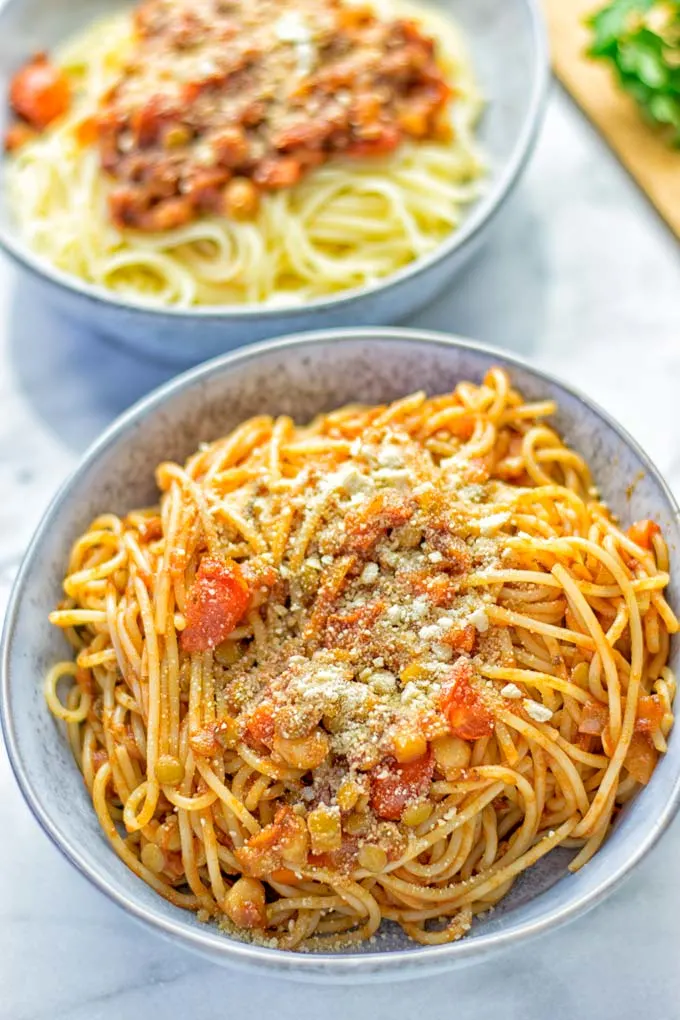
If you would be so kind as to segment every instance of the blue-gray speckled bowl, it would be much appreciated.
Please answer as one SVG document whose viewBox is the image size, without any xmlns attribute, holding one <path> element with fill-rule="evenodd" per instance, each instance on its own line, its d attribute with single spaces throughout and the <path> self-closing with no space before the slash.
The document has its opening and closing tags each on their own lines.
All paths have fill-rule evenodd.
<svg viewBox="0 0 680 1020">
<path fill-rule="evenodd" d="M 487 106 L 478 133 L 488 160 L 489 172 L 483 196 L 467 211 L 460 229 L 428 256 L 375 284 L 288 309 L 264 309 L 260 306 L 207 306 L 188 309 L 150 310 L 55 269 L 34 255 L 18 236 L 0 188 L 0 245 L 28 273 L 55 308 L 122 344 L 176 365 L 194 364 L 248 342 L 298 330 L 397 322 L 431 301 L 451 281 L 476 250 L 527 162 L 541 120 L 549 73 L 548 53 L 537 0 L 429 0 L 430 4 L 456 18 L 468 41 Z M 127 0 L 9 0 L 0 6 L 0 133 L 4 131 L 7 115 L 5 99 L 11 74 L 35 50 L 50 48 L 101 15 L 121 6 Z"/>
<path fill-rule="evenodd" d="M 289 414 L 301 421 L 350 401 L 381 402 L 420 388 L 440 393 L 464 378 L 479 381 L 492 363 L 507 366 L 516 385 L 531 399 L 554 397 L 560 405 L 556 426 L 588 460 L 608 502 L 624 522 L 650 515 L 660 522 L 669 541 L 672 567 L 671 602 L 680 606 L 680 524 L 674 499 L 648 458 L 619 426 L 582 396 L 519 359 L 458 339 L 408 330 L 328 331 L 271 341 L 219 359 L 177 378 L 136 405 L 105 432 L 55 499 L 37 531 L 17 579 L 7 617 L 3 643 L 1 709 L 6 742 L 18 782 L 37 819 L 58 847 L 91 881 L 132 914 L 165 935 L 216 960 L 301 978 L 331 981 L 400 979 L 480 960 L 521 939 L 544 932 L 592 907 L 616 886 L 657 840 L 677 809 L 680 798 L 680 729 L 676 727 L 649 786 L 623 811 L 613 833 L 595 858 L 576 875 L 566 873 L 566 851 L 554 851 L 519 879 L 509 896 L 461 942 L 439 947 L 419 947 L 392 930 L 376 943 L 351 952 L 327 954 L 294 954 L 240 943 L 197 921 L 194 916 L 168 904 L 123 865 L 104 837 L 64 736 L 49 713 L 41 691 L 46 667 L 64 654 L 64 637 L 47 623 L 47 615 L 61 596 L 61 581 L 71 543 L 96 515 L 109 509 L 119 513 L 155 501 L 154 468 L 162 459 L 184 459 L 198 444 L 224 434 L 244 418 L 257 413 Z M 678 643 L 673 644 L 672 664 L 678 669 Z"/>
</svg>

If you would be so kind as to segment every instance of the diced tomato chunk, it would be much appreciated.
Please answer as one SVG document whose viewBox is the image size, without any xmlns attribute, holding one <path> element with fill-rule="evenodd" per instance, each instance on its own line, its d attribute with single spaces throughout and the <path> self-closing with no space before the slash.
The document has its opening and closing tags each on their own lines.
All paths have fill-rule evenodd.
<svg viewBox="0 0 680 1020">
<path fill-rule="evenodd" d="M 423 43 L 429 48 L 431 44 L 430 40 L 422 36 L 422 29 L 417 20 L 409 17 L 397 19 L 395 25 L 400 31 L 404 39 L 410 42 Z"/>
<path fill-rule="evenodd" d="M 638 732 L 646 733 L 650 734 L 659 728 L 664 715 L 664 707 L 658 695 L 643 695 L 638 699 L 637 715 L 635 727 Z"/>
<path fill-rule="evenodd" d="M 638 782 L 645 785 L 649 782 L 655 767 L 658 758 L 658 754 L 647 735 L 639 732 L 634 732 L 623 764 L 633 778 Z"/>
<path fill-rule="evenodd" d="M 476 420 L 474 416 L 468 414 L 455 418 L 446 423 L 445 430 L 449 432 L 455 437 L 463 441 L 469 440 L 473 435 L 475 428 Z"/>
<path fill-rule="evenodd" d="M 470 483 L 483 484 L 489 479 L 493 465 L 493 454 L 488 454 L 483 457 L 470 458 L 467 468 L 467 478 Z"/>
<path fill-rule="evenodd" d="M 317 119 L 312 120 L 305 120 L 291 124 L 274 136 L 273 143 L 280 150 L 291 150 L 302 146 L 313 148 L 321 145 L 332 132 L 333 126 L 331 122 Z"/>
<path fill-rule="evenodd" d="M 600 736 L 609 723 L 609 712 L 607 706 L 603 703 L 590 700 L 583 707 L 579 722 L 578 731 L 580 734 L 587 735 Z"/>
<path fill-rule="evenodd" d="M 11 153 L 18 150 L 36 137 L 35 130 L 26 123 L 19 121 L 10 126 L 6 132 L 4 142 L 6 151 Z"/>
<path fill-rule="evenodd" d="M 299 879 L 295 872 L 290 869 L 281 867 L 274 870 L 271 874 L 271 878 L 273 881 L 289 885 L 294 885 L 298 883 Z"/>
<path fill-rule="evenodd" d="M 181 643 L 186 652 L 199 652 L 215 647 L 227 638 L 245 614 L 250 602 L 250 591 L 238 564 L 229 560 L 222 561 L 206 556 L 201 560 L 188 600 L 186 610 L 186 627 L 182 634 Z"/>
<path fill-rule="evenodd" d="M 101 766 L 108 761 L 108 754 L 106 749 L 99 747 L 93 751 L 91 756 L 93 772 L 96 774 Z"/>
<path fill-rule="evenodd" d="M 258 561 L 248 561 L 243 564 L 242 570 L 242 574 L 248 586 L 253 592 L 258 589 L 272 589 L 278 580 L 279 575 L 276 569 L 271 565 Z"/>
<path fill-rule="evenodd" d="M 608 748 L 611 742 L 611 737 L 608 731 L 609 721 L 609 711 L 607 706 L 601 702 L 589 701 L 583 706 L 581 717 L 577 731 L 582 734 L 602 737 Z M 650 734 L 657 730 L 660 725 L 664 715 L 664 707 L 658 695 L 642 695 L 638 701 L 635 729 L 637 733 Z"/>
<path fill-rule="evenodd" d="M 92 145 L 97 141 L 99 134 L 97 119 L 91 116 L 84 119 L 77 127 L 75 132 L 77 140 L 81 146 L 85 146 Z"/>
<path fill-rule="evenodd" d="M 411 518 L 415 510 L 414 506 L 399 493 L 391 488 L 377 493 L 369 502 L 358 509 L 347 514 L 345 520 L 345 548 L 350 551 L 366 554 L 388 530 L 406 524 Z"/>
<path fill-rule="evenodd" d="M 388 154 L 395 150 L 402 140 L 402 133 L 397 127 L 385 124 L 375 138 L 352 142 L 344 151 L 348 157 L 357 158 L 376 157 Z"/>
<path fill-rule="evenodd" d="M 193 103 L 200 96 L 205 84 L 204 82 L 187 82 L 181 89 L 180 94 L 181 100 L 187 104 Z"/>
<path fill-rule="evenodd" d="M 593 748 L 595 745 L 595 737 L 587 734 L 577 733 L 575 744 L 581 750 L 588 752 L 592 752 Z"/>
<path fill-rule="evenodd" d="M 384 819 L 399 821 L 406 806 L 411 802 L 427 794 L 429 790 L 434 770 L 434 758 L 429 748 L 427 753 L 414 761 L 402 764 L 392 761 L 382 763 L 374 769 L 371 778 L 371 787 L 370 802 L 375 814 Z"/>
<path fill-rule="evenodd" d="M 448 521 L 440 519 L 430 523 L 426 530 L 426 538 L 433 548 L 442 554 L 446 571 L 456 574 L 461 574 L 469 570 L 472 564 L 472 558 L 466 543 L 459 537 L 451 533 L 451 526 Z"/>
<path fill-rule="evenodd" d="M 442 643 L 450 645 L 456 651 L 470 655 L 474 652 L 477 639 L 477 631 L 475 627 L 469 623 L 460 628 L 452 628 L 444 632 L 442 639 Z"/>
<path fill-rule="evenodd" d="M 436 607 L 451 607 L 460 589 L 460 583 L 454 578 L 444 573 L 432 573 L 428 571 L 414 571 L 402 575 L 410 593 L 416 596 L 424 595 Z"/>
<path fill-rule="evenodd" d="M 62 72 L 51 64 L 45 54 L 38 54 L 16 73 L 10 85 L 10 102 L 15 112 L 36 129 L 42 130 L 68 110 L 70 103 L 70 88 L 68 80 Z"/>
<path fill-rule="evenodd" d="M 260 878 L 266 878 L 274 872 L 283 867 L 303 866 L 307 861 L 309 849 L 309 836 L 304 819 L 296 815 L 289 805 L 283 805 L 278 809 L 273 822 L 267 825 L 258 833 L 250 838 L 243 847 L 235 849 L 234 853 L 248 875 Z"/>
<path fill-rule="evenodd" d="M 341 846 L 337 849 L 317 854 L 309 854 L 309 864 L 320 868 L 329 868 L 336 872 L 348 874 L 352 872 L 357 865 L 357 861 L 360 845 L 358 837 L 343 833 Z"/>
<path fill-rule="evenodd" d="M 162 519 L 158 516 L 146 518 L 137 524 L 137 529 L 139 533 L 140 539 L 143 543 L 155 541 L 161 538 L 163 533 Z"/>
<path fill-rule="evenodd" d="M 627 533 L 629 538 L 639 546 L 645 549 L 651 549 L 654 536 L 660 533 L 661 529 L 657 523 L 649 519 L 643 519 L 632 524 L 629 528 Z"/>
<path fill-rule="evenodd" d="M 268 700 L 263 700 L 258 703 L 248 717 L 247 728 L 247 736 L 252 737 L 256 741 L 267 746 L 272 744 L 275 734 L 275 724 L 272 704 Z"/>
<path fill-rule="evenodd" d="M 291 156 L 281 156 L 264 159 L 257 168 L 253 176 L 256 183 L 266 190 L 274 190 L 291 187 L 299 181 L 302 175 L 302 167 L 299 161 Z"/>
<path fill-rule="evenodd" d="M 141 148 L 153 145 L 159 141 L 163 129 L 169 124 L 174 124 L 179 118 L 179 111 L 173 108 L 161 93 L 151 95 L 139 108 L 135 109 L 130 119 L 130 126 L 137 144 Z"/>
<path fill-rule="evenodd" d="M 229 171 L 219 168 L 198 171 L 186 185 L 186 194 L 195 207 L 208 211 L 215 211 L 221 208 L 224 187 L 229 179 Z"/>
<path fill-rule="evenodd" d="M 223 747 L 218 738 L 219 729 L 218 724 L 213 722 L 195 731 L 190 733 L 189 742 L 194 756 L 211 758 L 222 751 Z"/>
<path fill-rule="evenodd" d="M 473 670 L 469 659 L 461 657 L 454 665 L 440 697 L 440 706 L 447 718 L 453 735 L 465 740 L 474 740 L 488 736 L 493 732 L 493 718 L 481 695 L 472 685 Z"/>
<path fill-rule="evenodd" d="M 368 5 L 358 5 L 345 8 L 340 8 L 338 12 L 338 28 L 346 30 L 354 30 L 364 25 L 371 24 L 375 21 L 375 14 Z"/>
<path fill-rule="evenodd" d="M 338 613 L 334 613 L 329 616 L 327 626 L 327 642 L 330 646 L 342 648 L 350 648 L 359 643 L 366 642 L 370 637 L 375 624 L 385 610 L 385 601 L 377 600 L 371 603 Z"/>
</svg>

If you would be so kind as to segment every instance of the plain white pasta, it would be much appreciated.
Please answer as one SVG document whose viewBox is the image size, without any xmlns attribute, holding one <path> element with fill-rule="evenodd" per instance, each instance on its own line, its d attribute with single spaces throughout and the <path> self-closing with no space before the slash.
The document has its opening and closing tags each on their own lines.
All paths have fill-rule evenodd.
<svg viewBox="0 0 680 1020">
<path fill-rule="evenodd" d="M 409 15 L 418 19 L 438 43 L 438 61 L 457 90 L 452 109 L 455 136 L 451 142 L 404 143 L 396 152 L 382 159 L 330 161 L 292 188 L 265 195 L 255 221 L 242 222 L 211 214 L 184 227 L 155 234 L 117 229 L 109 219 L 107 197 L 113 183 L 101 172 L 97 147 L 84 148 L 78 140 L 78 126 L 97 111 L 100 98 L 117 80 L 134 43 L 129 12 L 98 22 L 57 51 L 54 59 L 75 81 L 75 100 L 68 115 L 41 136 L 25 145 L 8 162 L 6 182 L 11 206 L 26 244 L 55 267 L 138 303 L 173 306 L 246 304 L 291 305 L 372 283 L 434 250 L 460 223 L 465 207 L 478 197 L 484 166 L 473 133 L 483 105 L 464 45 L 453 23 L 427 8 L 382 0 L 378 11 L 381 16 Z"/>
</svg>

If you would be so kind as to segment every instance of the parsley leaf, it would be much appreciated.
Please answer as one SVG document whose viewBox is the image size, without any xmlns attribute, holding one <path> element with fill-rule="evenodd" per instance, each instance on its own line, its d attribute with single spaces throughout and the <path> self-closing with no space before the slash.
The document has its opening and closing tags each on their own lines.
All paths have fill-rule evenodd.
<svg viewBox="0 0 680 1020">
<path fill-rule="evenodd" d="M 646 118 L 666 132 L 672 144 L 680 146 L 680 0 L 612 0 L 606 6 L 591 16 L 587 21 L 594 35 L 588 53 L 591 57 L 609 62 L 612 66 L 621 87 L 635 99 Z"/>
</svg>

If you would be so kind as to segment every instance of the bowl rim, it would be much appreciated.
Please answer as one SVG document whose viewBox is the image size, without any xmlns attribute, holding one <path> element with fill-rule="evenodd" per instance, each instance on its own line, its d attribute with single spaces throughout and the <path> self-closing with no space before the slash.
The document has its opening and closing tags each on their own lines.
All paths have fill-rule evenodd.
<svg viewBox="0 0 680 1020">
<path fill-rule="evenodd" d="M 142 398 L 113 422 L 87 449 L 73 472 L 64 481 L 48 505 L 26 551 L 12 589 L 5 618 L 0 649 L 0 722 L 11 767 L 23 796 L 39 825 L 61 853 L 97 888 L 144 925 L 214 961 L 309 981 L 343 982 L 350 978 L 358 980 L 401 980 L 476 961 L 496 951 L 561 926 L 597 905 L 619 885 L 655 844 L 680 808 L 680 767 L 672 781 L 671 792 L 652 825 L 644 832 L 614 871 L 559 908 L 530 921 L 510 922 L 502 930 L 439 946 L 414 946 L 385 953 L 369 952 L 359 954 L 325 953 L 304 954 L 235 941 L 207 926 L 202 931 L 181 920 L 162 916 L 156 909 L 139 903 L 133 894 L 119 888 L 83 856 L 78 845 L 65 836 L 24 769 L 9 699 L 12 639 L 24 594 L 39 560 L 40 547 L 55 515 L 66 506 L 73 490 L 97 460 L 149 414 L 164 406 L 167 401 L 210 378 L 275 352 L 312 347 L 320 344 L 383 340 L 406 345 L 414 343 L 475 353 L 523 371 L 571 396 L 610 429 L 636 454 L 645 470 L 658 487 L 675 522 L 680 524 L 680 509 L 674 495 L 651 459 L 622 425 L 578 389 L 518 355 L 466 338 L 433 331 L 390 327 L 329 329 L 292 334 L 254 344 L 218 357 L 178 375 Z"/>
<path fill-rule="evenodd" d="M 540 7 L 540 0 L 514 0 L 525 8 L 533 53 L 531 95 L 511 155 L 498 175 L 491 175 L 489 188 L 471 208 L 463 223 L 429 253 L 414 260 L 395 272 L 368 284 L 352 288 L 329 297 L 319 297 L 298 306 L 252 304 L 194 305 L 187 308 L 174 306 L 154 306 L 120 297 L 103 286 L 90 283 L 52 265 L 34 252 L 6 225 L 0 224 L 0 247 L 24 270 L 55 288 L 75 294 L 95 307 L 111 308 L 151 319 L 164 315 L 179 321 L 185 320 L 247 322 L 254 319 L 285 321 L 301 314 L 348 309 L 363 299 L 388 292 L 408 280 L 415 280 L 432 267 L 457 252 L 468 248 L 495 217 L 514 188 L 528 162 L 534 147 L 546 108 L 551 71 L 547 29 Z M 5 13 L 12 7 L 18 7 L 22 0 L 7 0 L 0 10 L 0 24 Z"/>
</svg>

